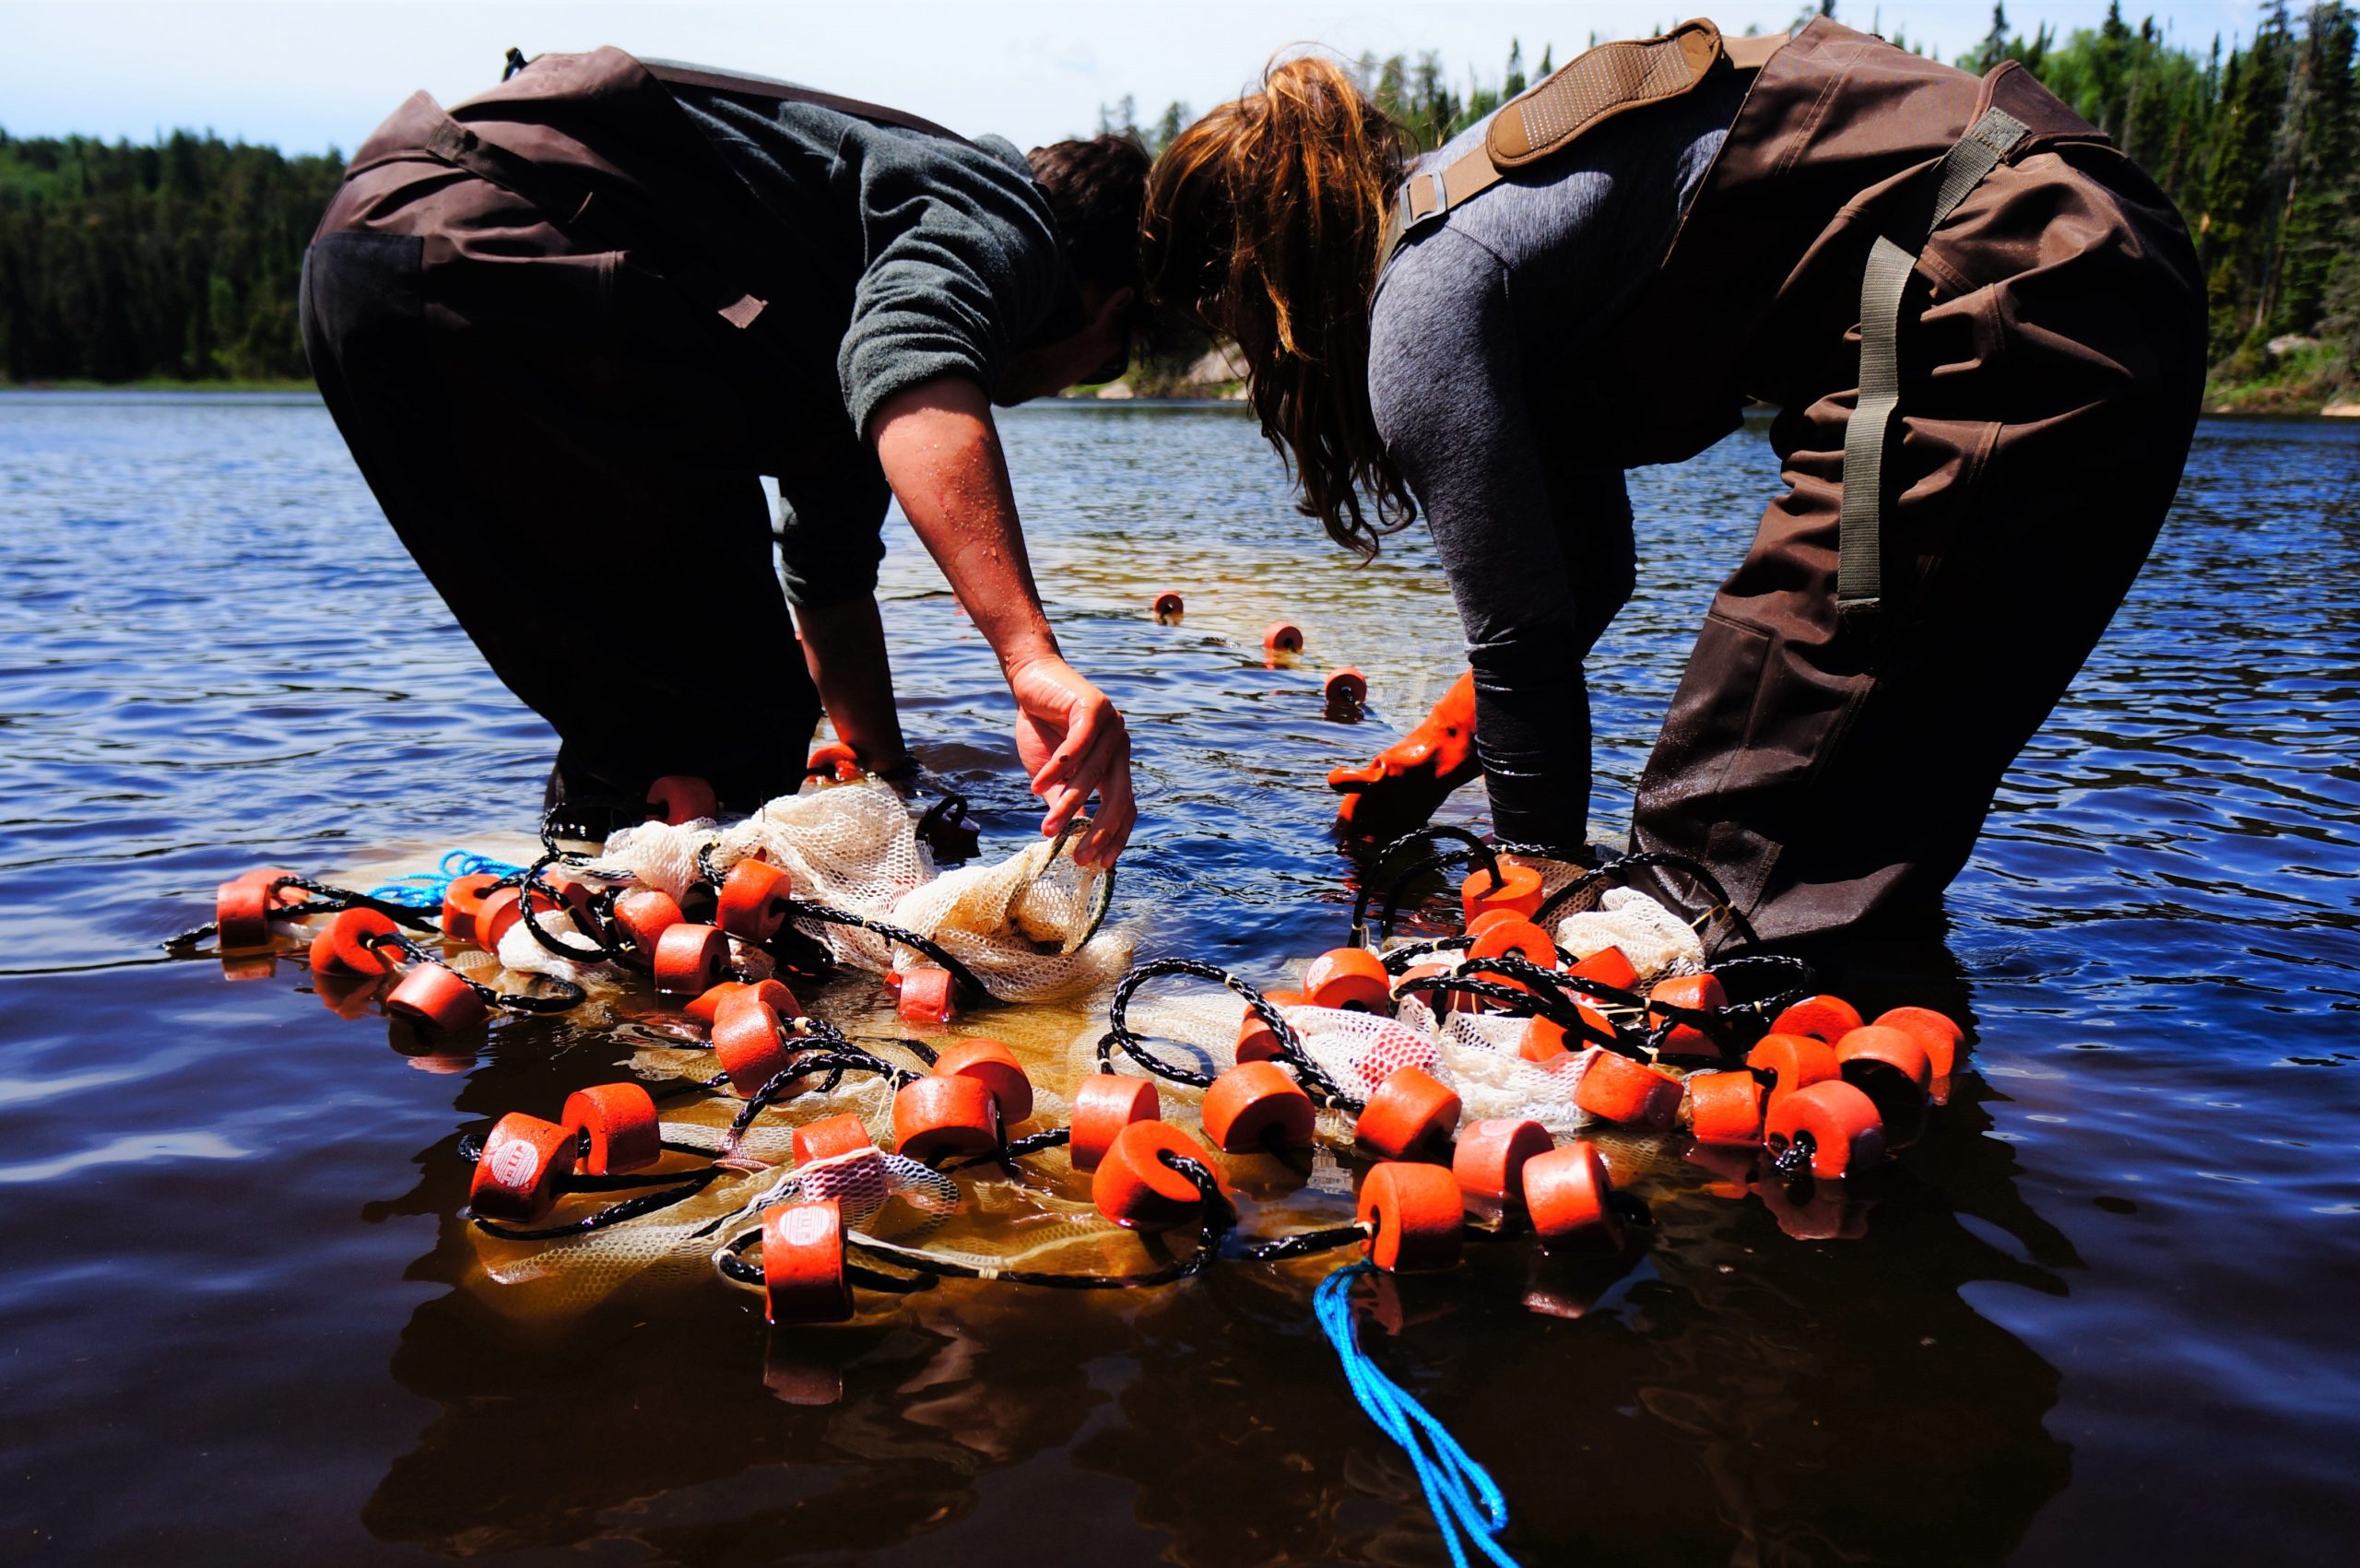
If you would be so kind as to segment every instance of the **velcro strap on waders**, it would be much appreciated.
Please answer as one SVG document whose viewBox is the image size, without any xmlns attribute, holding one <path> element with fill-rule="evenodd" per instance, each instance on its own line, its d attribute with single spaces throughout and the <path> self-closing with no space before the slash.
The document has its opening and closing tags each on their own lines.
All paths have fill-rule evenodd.
<svg viewBox="0 0 2360 1568">
<path fill-rule="evenodd" d="M 1787 37 L 1725 39 L 1714 22 L 1699 18 L 1683 23 L 1660 38 L 1611 42 L 1587 51 L 1498 111 L 1481 145 L 1438 171 L 1420 171 L 1408 176 L 1392 206 L 1378 255 L 1378 272 L 1410 233 L 1499 182 L 1506 171 L 1544 160 L 1600 124 L 1624 112 L 1677 98 L 1693 89 L 1724 60 L 1740 72 L 1760 69 Z"/>
<path fill-rule="evenodd" d="M 1918 255 L 1882 234 L 1875 241 L 1864 270 L 1859 318 L 1862 341 L 1858 400 L 1847 425 L 1841 476 L 1837 592 L 1838 616 L 1850 624 L 1874 619 L 1882 599 L 1882 534 L 1884 507 L 1883 463 L 1899 410 L 1898 323 L 1903 296 Z M 1915 242 L 1918 247 L 2028 134 L 2024 124 L 2000 110 L 1988 109 L 1944 155 L 1932 206 Z"/>
</svg>

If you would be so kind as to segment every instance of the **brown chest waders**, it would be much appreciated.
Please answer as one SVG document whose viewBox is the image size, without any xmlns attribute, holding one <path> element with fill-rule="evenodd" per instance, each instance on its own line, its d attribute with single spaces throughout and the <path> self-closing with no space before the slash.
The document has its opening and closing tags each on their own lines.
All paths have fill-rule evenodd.
<svg viewBox="0 0 2360 1568">
<path fill-rule="evenodd" d="M 950 133 L 892 111 L 772 82 L 641 63 L 613 49 L 544 58 L 448 113 L 422 92 L 399 108 L 357 154 L 307 255 L 302 317 L 306 347 L 324 399 L 394 528 L 502 681 L 558 731 L 560 775 L 572 792 L 638 797 L 651 777 L 676 772 L 710 778 L 727 805 L 746 808 L 795 786 L 820 710 L 776 576 L 763 475 L 865 488 L 846 504 L 884 513 L 883 487 L 842 411 L 832 342 L 805 341 L 813 297 L 849 288 L 858 259 L 832 257 L 764 210 L 670 99 L 666 80 L 762 100 L 794 100 L 943 136 Z"/>
<path fill-rule="evenodd" d="M 1502 112 L 1480 151 L 1406 183 L 1386 251 L 1486 187 L 1547 158 L 1603 120 L 1677 96 L 1719 69 L 1754 72 L 1743 105 L 1656 277 L 1574 373 L 1575 441 L 1623 467 L 1687 459 L 1733 430 L 1748 399 L 1777 406 L 1771 437 L 1788 489 L 1768 505 L 1749 554 L 1717 593 L 1637 791 L 1634 845 L 1705 859 L 1728 884 L 1735 912 L 1764 940 L 1800 938 L 1931 906 L 1966 860 L 2002 776 L 2083 663 L 2151 548 L 2185 461 L 2203 378 L 2202 289 L 2184 225 L 2137 167 L 2011 62 L 1980 80 L 1821 18 L 1790 40 L 1724 40 L 1708 22 L 1589 52 Z"/>
</svg>

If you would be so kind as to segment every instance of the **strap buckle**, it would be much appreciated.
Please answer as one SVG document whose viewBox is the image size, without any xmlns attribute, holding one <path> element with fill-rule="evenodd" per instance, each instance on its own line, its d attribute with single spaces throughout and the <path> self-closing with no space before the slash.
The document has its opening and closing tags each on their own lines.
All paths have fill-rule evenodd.
<svg viewBox="0 0 2360 1568">
<path fill-rule="evenodd" d="M 1450 201 L 1443 171 L 1426 171 L 1412 173 L 1404 179 L 1398 198 L 1398 209 L 1403 218 L 1401 232 L 1405 236 L 1443 217 L 1449 210 Z M 1422 183 L 1430 186 L 1434 205 L 1422 213 L 1418 211 L 1415 196 Z"/>
</svg>

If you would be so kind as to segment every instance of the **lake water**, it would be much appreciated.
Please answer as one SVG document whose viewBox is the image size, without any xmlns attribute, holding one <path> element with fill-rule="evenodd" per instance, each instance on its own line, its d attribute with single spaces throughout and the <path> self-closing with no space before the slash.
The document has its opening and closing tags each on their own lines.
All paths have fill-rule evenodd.
<svg viewBox="0 0 2360 1568">
<path fill-rule="evenodd" d="M 513 848 L 533 819 L 550 737 L 492 680 L 393 539 L 314 401 L 0 394 L 0 1556 L 15 1562 L 375 1562 L 493 1553 L 513 1563 L 1434 1563 L 1445 1558 L 1406 1463 L 1354 1408 L 1308 1307 L 1325 1264 L 1222 1267 L 1186 1287 L 1097 1297 L 952 1286 L 769 1346 L 757 1299 L 710 1282 L 561 1321 L 518 1321 L 468 1265 L 459 1132 L 613 1074 L 618 1052 L 547 1022 L 502 1024 L 478 1055 L 419 1072 L 374 1014 L 348 1021 L 319 1004 L 300 964 L 244 985 L 155 944 L 208 917 L 212 884 L 250 866 L 426 867 L 443 847 Z M 1535 1263 L 1528 1246 L 1483 1247 L 1456 1274 L 1407 1279 L 1364 1342 L 1493 1469 L 1514 1510 L 1506 1544 L 1529 1563 L 2350 1562 L 2360 1529 L 2360 427 L 2325 422 L 2212 421 L 2201 430 L 2173 523 L 2109 639 L 2012 776 L 1937 944 L 1858 950 L 1844 980 L 1862 1002 L 1927 1001 L 1971 1017 L 1979 1039 L 1953 1102 L 1874 1188 L 1851 1241 L 1796 1241 L 1758 1198 L 1726 1200 L 1668 1161 L 1639 1184 L 1658 1219 L 1648 1250 L 1616 1263 Z M 1139 739 L 1146 820 L 1116 893 L 1149 952 L 1210 958 L 1265 983 L 1340 937 L 1343 880 L 1322 775 L 1413 720 L 1457 670 L 1456 627 L 1429 547 L 1406 537 L 1363 571 L 1290 512 L 1274 459 L 1236 410 L 1091 407 L 1019 411 L 1005 430 L 1044 584 L 1070 656 L 1125 704 Z M 1714 581 L 1740 550 L 1774 475 L 1763 435 L 1748 430 L 1682 469 L 1636 475 L 1641 590 L 1596 657 L 1600 822 L 1616 822 Z M 888 623 L 920 754 L 975 793 L 990 851 L 1033 831 L 988 655 L 904 532 L 887 567 Z M 1322 716 L 1317 675 L 1344 661 L 1368 672 L 1374 721 L 1353 727 Z M 1265 670 L 1258 629 L 1283 613 L 1309 634 L 1300 668 Z M 1188 595 L 1186 622 L 1160 628 L 1143 607 L 1166 585 Z M 695 635 L 692 606 L 634 608 Z M 874 1001 L 856 981 L 814 1008 Z"/>
</svg>

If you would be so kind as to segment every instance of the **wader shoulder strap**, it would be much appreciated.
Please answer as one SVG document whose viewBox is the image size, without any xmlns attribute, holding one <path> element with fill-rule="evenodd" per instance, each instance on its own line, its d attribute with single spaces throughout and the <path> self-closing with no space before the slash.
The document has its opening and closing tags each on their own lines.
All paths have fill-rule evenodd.
<svg viewBox="0 0 2360 1568">
<path fill-rule="evenodd" d="M 913 130 L 964 144 L 969 140 L 938 124 L 898 110 L 768 77 L 719 72 L 698 66 L 643 60 L 641 64 L 654 77 L 668 85 L 707 89 L 766 102 L 794 102 L 812 105 L 867 122 Z"/>
<path fill-rule="evenodd" d="M 1758 70 L 1787 40 L 1786 35 L 1728 40 L 1710 20 L 1694 19 L 1658 38 L 1610 42 L 1586 52 L 1499 111 L 1481 145 L 1440 171 L 1413 173 L 1404 182 L 1389 214 L 1378 257 L 1378 272 L 1410 233 L 1499 182 L 1506 171 L 1545 159 L 1603 122 L 1622 112 L 1683 95 L 1694 88 L 1725 59 L 1736 71 Z"/>
<path fill-rule="evenodd" d="M 1883 464 L 1899 406 L 1898 322 L 1903 295 L 1918 256 L 1881 234 L 1874 242 L 1864 273 L 1858 320 L 1862 341 L 1858 400 L 1847 425 L 1841 476 L 1837 599 L 1839 615 L 1847 621 L 1874 617 L 1881 602 Z M 1945 154 L 1929 217 L 1917 238 L 1919 246 L 2028 133 L 2024 124 L 2000 110 L 1988 110 Z"/>
</svg>

